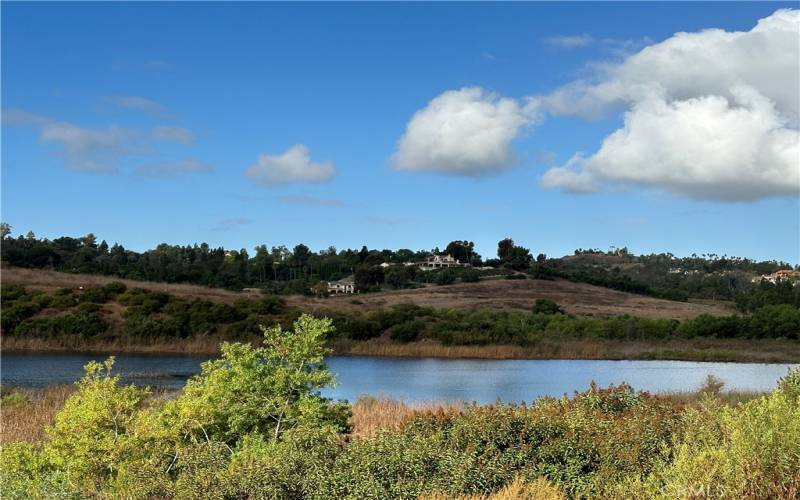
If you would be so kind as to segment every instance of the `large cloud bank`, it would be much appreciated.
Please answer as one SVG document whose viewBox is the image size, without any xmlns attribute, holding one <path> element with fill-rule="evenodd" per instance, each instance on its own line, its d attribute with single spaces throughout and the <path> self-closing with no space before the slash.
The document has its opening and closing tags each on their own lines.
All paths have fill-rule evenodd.
<svg viewBox="0 0 800 500">
<path fill-rule="evenodd" d="M 798 132 L 798 100 L 800 93 L 800 11 L 781 10 L 761 21 L 750 32 L 728 32 L 716 29 L 693 33 L 681 33 L 632 55 L 621 64 L 604 67 L 597 83 L 574 82 L 543 98 L 543 105 L 552 113 L 585 116 L 601 115 L 618 106 L 625 106 L 624 126 L 607 137 L 595 153 L 585 157 L 576 154 L 566 165 L 551 169 L 540 179 L 543 186 L 575 191 L 593 191 L 608 183 L 631 184 L 659 188 L 693 198 L 736 201 L 797 194 L 800 190 L 800 136 Z"/>
<path fill-rule="evenodd" d="M 800 106 L 800 10 L 778 10 L 749 31 L 738 32 L 710 29 L 693 33 L 679 33 L 661 42 L 646 47 L 616 63 L 594 64 L 594 74 L 588 79 L 574 81 L 550 93 L 518 100 L 499 97 L 476 87 L 444 92 L 412 117 L 393 157 L 395 168 L 411 171 L 429 170 L 472 176 L 504 170 L 514 163 L 513 141 L 529 126 L 539 121 L 542 114 L 590 119 L 623 112 L 623 126 L 606 137 L 593 154 L 576 153 L 566 164 L 549 169 L 540 180 L 542 187 L 584 192 L 599 190 L 606 186 L 638 186 L 666 191 L 697 199 L 744 201 L 768 197 L 795 196 L 800 192 Z"/>
</svg>

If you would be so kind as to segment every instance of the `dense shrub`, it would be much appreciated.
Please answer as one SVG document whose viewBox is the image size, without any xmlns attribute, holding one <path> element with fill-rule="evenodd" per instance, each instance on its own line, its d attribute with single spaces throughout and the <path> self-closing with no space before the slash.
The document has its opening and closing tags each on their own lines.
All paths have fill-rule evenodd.
<svg viewBox="0 0 800 500">
<path fill-rule="evenodd" d="M 110 296 L 114 297 L 125 292 L 128 286 L 121 282 L 115 281 L 107 284 L 103 286 L 104 291 Z"/>
<path fill-rule="evenodd" d="M 657 491 L 667 497 L 707 497 L 733 499 L 748 498 L 795 498 L 800 490 L 800 393 L 800 370 L 794 370 L 772 394 L 733 407 L 723 406 L 708 398 L 703 408 L 687 410 L 682 416 L 683 433 L 676 447 L 673 460 L 651 475 L 648 486 L 651 492 Z"/>
<path fill-rule="evenodd" d="M 443 269 L 438 271 L 431 271 L 432 277 L 431 275 L 432 282 L 438 285 L 446 285 L 453 284 L 456 279 L 456 273 L 448 269 Z"/>
<path fill-rule="evenodd" d="M 768 305 L 755 310 L 749 322 L 749 330 L 750 336 L 758 338 L 777 338 L 800 339 L 800 308 L 785 304 L 779 305 Z"/>
<path fill-rule="evenodd" d="M 480 281 L 480 272 L 476 270 L 470 269 L 466 269 L 461 274 L 461 281 L 467 283 L 474 283 Z"/>
<path fill-rule="evenodd" d="M 106 302 L 110 299 L 112 294 L 104 287 L 96 286 L 91 286 L 84 288 L 80 294 L 79 299 L 82 302 L 86 302 L 102 304 Z"/>
<path fill-rule="evenodd" d="M 425 328 L 425 323 L 421 320 L 418 319 L 394 325 L 387 330 L 391 339 L 398 342 L 411 342 L 417 340 Z"/>
<path fill-rule="evenodd" d="M 19 301 L 6 305 L 4 304 L 2 312 L 0 316 L 0 323 L 4 334 L 14 334 L 16 329 L 22 322 L 38 313 L 40 308 L 35 302 L 23 302 Z"/>
<path fill-rule="evenodd" d="M 555 302 L 551 300 L 547 299 L 536 299 L 535 303 L 533 307 L 533 313 L 538 314 L 551 314 L 564 313 L 563 309 Z"/>
<path fill-rule="evenodd" d="M 96 312 L 77 312 L 79 313 L 59 316 L 36 318 L 31 318 L 23 321 L 15 330 L 15 336 L 33 336 L 54 338 L 63 337 L 72 337 L 89 338 L 99 336 L 108 330 L 109 324 Z"/>
</svg>

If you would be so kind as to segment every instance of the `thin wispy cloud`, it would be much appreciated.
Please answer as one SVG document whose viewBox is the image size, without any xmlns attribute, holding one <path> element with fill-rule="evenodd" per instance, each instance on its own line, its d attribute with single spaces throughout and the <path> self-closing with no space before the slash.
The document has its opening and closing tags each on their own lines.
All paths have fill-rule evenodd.
<svg viewBox="0 0 800 500">
<path fill-rule="evenodd" d="M 194 133 L 190 130 L 182 127 L 168 126 L 157 126 L 152 131 L 153 138 L 160 141 L 175 142 L 183 144 L 190 144 L 194 142 L 195 138 Z"/>
<path fill-rule="evenodd" d="M 173 64 L 167 61 L 155 59 L 149 60 L 144 62 L 142 66 L 147 69 L 155 71 L 163 71 L 170 70 L 174 68 Z"/>
<path fill-rule="evenodd" d="M 170 114 L 170 111 L 163 105 L 153 100 L 143 97 L 137 96 L 110 95 L 112 96 L 105 96 L 101 99 L 103 103 L 119 108 L 140 111 L 151 116 L 165 116 Z"/>
<path fill-rule="evenodd" d="M 578 49 L 591 47 L 609 55 L 618 58 L 625 57 L 639 50 L 645 46 L 652 44 L 653 40 L 647 37 L 632 39 L 627 39 L 603 37 L 597 38 L 590 34 L 581 34 L 579 35 L 562 35 L 549 37 L 542 39 L 545 44 L 555 48 L 568 50 L 573 49 Z"/>
<path fill-rule="evenodd" d="M 548 37 L 544 39 L 545 43 L 552 46 L 562 48 L 576 48 L 589 46 L 595 42 L 595 38 L 588 34 L 582 34 L 578 35 L 560 35 Z"/>
<path fill-rule="evenodd" d="M 183 174 L 202 173 L 213 172 L 213 166 L 198 160 L 187 159 L 181 161 L 153 163 L 140 165 L 134 169 L 133 173 L 140 176 L 161 178 L 166 177 L 175 177 Z"/>
<path fill-rule="evenodd" d="M 52 121 L 50 118 L 34 113 L 18 109 L 2 109 L 2 126 L 15 126 L 44 125 Z"/>
<path fill-rule="evenodd" d="M 52 147 L 52 153 L 63 159 L 65 166 L 73 171 L 92 173 L 119 173 L 121 162 L 127 158 L 160 155 L 158 143 L 166 141 L 187 145 L 194 141 L 194 134 L 189 130 L 181 127 L 161 126 L 150 129 L 133 128 L 116 125 L 102 127 L 86 127 L 67 121 L 59 120 L 36 113 L 18 109 L 3 109 L 2 114 L 2 126 L 27 126 L 39 129 L 39 139 L 41 143 Z M 208 166 L 196 160 L 168 161 L 141 166 L 134 170 L 136 175 L 170 176 L 178 173 L 208 171 Z"/>
<path fill-rule="evenodd" d="M 312 196 L 302 195 L 295 195 L 293 196 L 284 196 L 280 198 L 280 202 L 291 205 L 296 205 L 315 206 L 341 208 L 347 206 L 343 201 L 336 199 L 332 199 L 320 198 Z"/>
<path fill-rule="evenodd" d="M 251 224 L 252 222 L 251 220 L 246 218 L 240 217 L 234 217 L 221 220 L 216 225 L 211 228 L 212 231 L 227 231 L 236 229 L 243 226 Z"/>
<path fill-rule="evenodd" d="M 117 172 L 119 161 L 124 157 L 151 154 L 152 150 L 145 144 L 140 141 L 140 134 L 135 130 L 114 126 L 103 128 L 84 128 L 68 122 L 52 122 L 44 125 L 41 132 L 40 139 L 43 143 L 50 143 L 59 146 L 55 153 L 64 158 L 65 164 L 70 168 L 77 171 L 92 172 Z"/>
<path fill-rule="evenodd" d="M 111 62 L 111 68 L 116 71 L 132 71 L 158 73 L 168 71 L 174 69 L 174 65 L 172 62 L 160 59 L 151 59 L 142 61 L 118 60 Z"/>
</svg>

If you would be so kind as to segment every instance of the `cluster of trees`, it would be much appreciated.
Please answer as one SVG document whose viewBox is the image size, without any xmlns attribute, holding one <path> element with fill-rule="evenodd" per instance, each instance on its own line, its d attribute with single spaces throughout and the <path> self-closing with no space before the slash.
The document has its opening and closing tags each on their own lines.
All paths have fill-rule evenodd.
<svg viewBox="0 0 800 500">
<path fill-rule="evenodd" d="M 371 250 L 364 246 L 359 250 L 350 249 L 338 251 L 333 247 L 313 253 L 305 244 L 298 244 L 291 250 L 284 246 L 257 245 L 251 255 L 246 249 L 232 250 L 211 247 L 206 243 L 185 246 L 162 244 L 151 250 L 140 252 L 130 250 L 117 243 L 110 246 L 105 240 L 99 241 L 93 233 L 79 238 L 62 237 L 51 240 L 36 238 L 33 233 L 12 238 L 10 226 L 2 224 L 2 260 L 15 266 L 53 269 L 61 271 L 102 274 L 131 279 L 195 284 L 236 289 L 251 287 L 265 288 L 274 293 L 309 293 L 314 284 L 321 280 L 330 281 L 353 275 L 356 281 L 365 291 L 386 284 L 399 288 L 413 282 L 419 277 L 413 267 L 401 264 L 425 260 L 433 253 L 441 253 L 438 247 L 429 251 L 395 250 Z M 443 251 L 461 262 L 477 266 L 482 263 L 482 257 L 475 251 L 473 242 L 456 240 L 449 243 Z M 394 265 L 386 274 L 380 266 L 383 262 Z"/>
<path fill-rule="evenodd" d="M 717 300 L 736 300 L 739 295 L 748 293 L 757 288 L 759 283 L 752 283 L 753 277 L 773 273 L 779 269 L 792 269 L 791 264 L 780 261 L 756 261 L 751 259 L 714 254 L 692 255 L 688 257 L 678 257 L 670 253 L 651 254 L 638 256 L 630 253 L 626 247 L 606 251 L 577 249 L 574 256 L 547 261 L 556 276 L 621 290 L 675 300 L 685 300 L 689 298 L 697 298 Z"/>
<path fill-rule="evenodd" d="M 310 294 L 319 281 L 333 281 L 352 275 L 360 291 L 377 291 L 387 286 L 395 289 L 418 286 L 422 283 L 448 284 L 460 279 L 466 282 L 479 280 L 480 273 L 462 270 L 449 270 L 442 272 L 419 272 L 416 267 L 403 264 L 425 260 L 433 253 L 445 253 L 468 265 L 493 267 L 498 272 L 523 272 L 536 279 L 559 278 L 672 300 L 694 298 L 733 300 L 758 288 L 751 277 L 791 267 L 783 262 L 754 260 L 710 254 L 680 258 L 668 253 L 635 256 L 624 247 L 607 251 L 577 249 L 574 256 L 552 259 L 543 254 L 534 257 L 529 249 L 518 245 L 509 237 L 498 242 L 497 258 L 484 260 L 475 250 L 473 241 L 453 240 L 441 252 L 438 247 L 428 251 L 351 249 L 338 251 L 332 247 L 315 253 L 302 243 L 293 248 L 258 246 L 253 251 L 212 248 L 205 244 L 186 246 L 162 244 L 151 250 L 140 252 L 131 251 L 116 243 L 110 246 L 91 234 L 77 238 L 38 239 L 32 233 L 11 238 L 9 225 L 2 224 L 2 260 L 15 266 L 56 269 L 61 271 L 95 273 L 133 279 L 195 284 L 233 289 L 256 287 L 278 294 Z"/>
<path fill-rule="evenodd" d="M 536 400 L 532 405 L 467 406 L 448 412 L 421 414 L 396 430 L 386 430 L 370 437 L 352 437 L 348 423 L 351 405 L 322 398 L 319 391 L 335 381 L 323 363 L 331 321 L 302 315 L 289 332 L 277 327 L 263 329 L 263 348 L 234 343 L 223 346 L 221 358 L 203 364 L 201 373 L 173 398 L 153 397 L 148 389 L 122 385 L 112 373 L 113 357 L 104 363 L 91 362 L 39 447 L 25 442 L 5 444 L 0 451 L 0 474 L 4 498 L 320 498 L 388 499 L 481 497 L 504 489 L 504 498 L 687 498 L 718 496 L 725 498 L 792 498 L 800 486 L 800 371 L 790 372 L 773 392 L 735 406 L 727 406 L 711 395 L 700 405 L 688 407 L 623 386 L 600 389 L 595 386 L 570 398 Z M 25 405 L 24 396 L 3 403 Z"/>
</svg>

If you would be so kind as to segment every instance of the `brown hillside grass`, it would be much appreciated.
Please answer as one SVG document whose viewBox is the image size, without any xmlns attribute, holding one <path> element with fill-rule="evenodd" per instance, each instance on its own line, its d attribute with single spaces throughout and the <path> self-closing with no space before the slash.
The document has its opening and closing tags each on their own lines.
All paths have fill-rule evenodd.
<svg viewBox="0 0 800 500">
<path fill-rule="evenodd" d="M 106 276 L 87 274 L 60 272 L 45 270 L 21 268 L 3 265 L 0 277 L 3 285 L 18 285 L 51 293 L 61 288 L 74 288 L 92 286 L 100 286 L 113 282 L 121 282 L 130 288 L 143 288 L 148 290 L 169 293 L 182 298 L 196 298 L 208 300 L 214 302 L 232 302 L 241 297 L 258 296 L 258 293 L 248 292 L 239 293 L 218 288 L 206 287 L 197 285 L 175 284 L 132 280 Z"/>
</svg>

